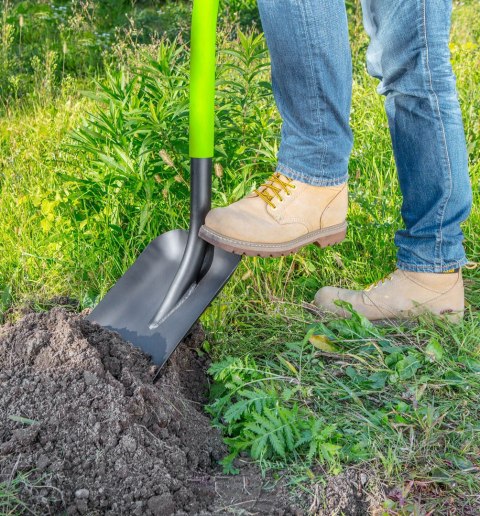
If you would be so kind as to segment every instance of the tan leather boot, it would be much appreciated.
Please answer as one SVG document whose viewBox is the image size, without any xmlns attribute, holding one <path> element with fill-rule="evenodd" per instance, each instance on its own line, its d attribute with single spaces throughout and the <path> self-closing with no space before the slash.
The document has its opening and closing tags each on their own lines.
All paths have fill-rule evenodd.
<svg viewBox="0 0 480 516">
<path fill-rule="evenodd" d="M 343 300 L 352 304 L 353 309 L 370 320 L 391 319 L 402 319 L 428 312 L 445 317 L 454 322 L 458 322 L 463 318 L 464 304 L 464 288 L 461 271 L 440 274 L 434 273 L 427 273 L 409 272 L 397 269 L 383 280 L 362 291 L 348 290 L 329 286 L 320 289 L 315 296 L 314 304 L 321 309 L 343 317 L 349 317 L 349 313 L 342 308 L 334 304 L 334 300 Z"/>
<path fill-rule="evenodd" d="M 266 183 L 246 197 L 226 207 L 213 209 L 208 213 L 206 220 L 199 233 L 200 237 L 212 244 L 233 253 L 251 256 L 284 256 L 295 252 L 307 244 L 315 243 L 321 247 L 332 245 L 341 241 L 345 238 L 347 224 L 345 220 L 347 211 L 348 199 L 347 184 L 326 187 L 309 185 L 298 181 L 292 180 L 277 172 L 271 176 Z"/>
</svg>

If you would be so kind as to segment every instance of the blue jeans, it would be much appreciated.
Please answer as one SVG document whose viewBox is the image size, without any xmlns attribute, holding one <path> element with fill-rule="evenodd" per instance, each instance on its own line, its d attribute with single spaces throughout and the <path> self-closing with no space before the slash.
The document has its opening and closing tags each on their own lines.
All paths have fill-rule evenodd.
<svg viewBox="0 0 480 516">
<path fill-rule="evenodd" d="M 441 272 L 467 264 L 460 225 L 470 213 L 472 198 L 464 130 L 456 88 L 456 80 L 450 64 L 449 38 L 452 0 L 362 0 L 364 27 L 371 39 L 367 52 L 367 72 L 380 80 L 377 91 L 386 97 L 385 105 L 403 200 L 402 215 L 405 227 L 395 235 L 399 269 L 420 272 Z M 278 154 L 277 170 L 294 179 L 313 185 L 337 185 L 347 181 L 349 157 L 353 141 L 349 120 L 351 102 L 352 70 L 346 11 L 344 0 L 258 0 L 260 15 L 271 57 L 271 74 L 274 97 L 282 119 L 281 142 Z"/>
</svg>

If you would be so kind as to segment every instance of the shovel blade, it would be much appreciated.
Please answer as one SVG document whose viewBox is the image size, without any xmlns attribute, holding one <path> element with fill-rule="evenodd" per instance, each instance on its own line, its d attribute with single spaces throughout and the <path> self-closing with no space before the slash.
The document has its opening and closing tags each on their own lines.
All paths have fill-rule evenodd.
<svg viewBox="0 0 480 516">
<path fill-rule="evenodd" d="M 148 245 L 135 262 L 109 291 L 102 300 L 86 318 L 118 333 L 125 339 L 151 356 L 154 363 L 162 366 L 198 319 L 220 291 L 238 266 L 241 257 L 213 247 L 213 257 L 209 269 L 200 280 L 155 329 L 149 329 L 149 323 L 166 295 L 181 262 L 188 238 L 188 232 L 183 230 L 173 230 L 159 236 Z"/>
</svg>

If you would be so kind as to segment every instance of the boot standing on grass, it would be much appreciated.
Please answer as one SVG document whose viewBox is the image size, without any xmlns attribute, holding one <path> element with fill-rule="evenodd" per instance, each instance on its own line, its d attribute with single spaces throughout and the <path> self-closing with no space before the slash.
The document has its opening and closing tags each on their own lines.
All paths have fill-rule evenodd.
<svg viewBox="0 0 480 516">
<path fill-rule="evenodd" d="M 403 198 L 402 215 L 405 227 L 394 236 L 398 250 L 396 271 L 363 292 L 325 286 L 316 293 L 315 305 L 338 315 L 347 315 L 333 302 L 338 299 L 350 302 L 355 310 L 372 320 L 401 318 L 427 311 L 437 314 L 450 314 L 452 319 L 460 320 L 464 309 L 464 291 L 461 268 L 467 264 L 460 225 L 469 216 L 472 200 L 465 137 L 455 80 L 450 61 L 449 40 L 452 0 L 362 0 L 364 27 L 370 38 L 367 54 L 367 72 L 380 80 L 377 91 L 386 97 L 385 105 L 398 175 Z M 310 243 L 326 246 L 342 241 L 346 231 L 348 163 L 353 141 L 349 120 L 352 88 L 352 68 L 345 0 L 258 0 L 261 19 L 271 57 L 271 72 L 274 97 L 283 122 L 276 171 L 261 187 L 239 201 L 209 213 L 199 235 L 207 241 L 229 251 L 250 256 L 280 256 L 289 254 Z"/>
</svg>

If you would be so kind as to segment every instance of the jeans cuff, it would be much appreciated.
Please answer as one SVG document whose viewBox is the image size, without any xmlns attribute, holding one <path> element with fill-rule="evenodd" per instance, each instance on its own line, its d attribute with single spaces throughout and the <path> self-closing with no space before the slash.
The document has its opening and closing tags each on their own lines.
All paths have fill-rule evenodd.
<svg viewBox="0 0 480 516">
<path fill-rule="evenodd" d="M 454 269 L 461 268 L 469 263 L 467 259 L 463 258 L 464 259 L 447 263 L 442 265 L 424 264 L 412 264 L 401 261 L 397 261 L 397 268 L 406 271 L 415 272 L 436 273 L 440 273 L 448 271 Z"/>
<path fill-rule="evenodd" d="M 286 165 L 282 163 L 278 162 L 275 170 L 291 179 L 299 181 L 308 184 L 312 186 L 338 186 L 344 184 L 348 179 L 348 173 L 338 178 L 326 178 L 318 177 L 296 171 L 292 169 Z"/>
</svg>

